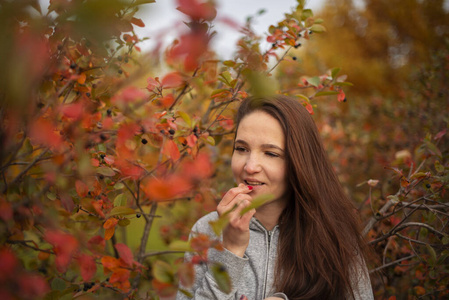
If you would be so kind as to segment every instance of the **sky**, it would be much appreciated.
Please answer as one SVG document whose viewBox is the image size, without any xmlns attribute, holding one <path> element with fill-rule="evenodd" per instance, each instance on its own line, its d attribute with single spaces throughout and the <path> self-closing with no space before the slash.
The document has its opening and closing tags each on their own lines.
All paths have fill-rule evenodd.
<svg viewBox="0 0 449 300">
<path fill-rule="evenodd" d="M 254 30 L 261 35 L 267 31 L 269 25 L 275 24 L 283 18 L 284 13 L 290 12 L 292 8 L 296 6 L 296 0 L 216 0 L 217 6 L 217 19 L 224 17 L 230 18 L 239 24 L 244 24 L 247 17 L 256 15 L 259 10 L 264 9 L 265 13 L 254 18 Z M 142 49 L 148 50 L 154 47 L 157 33 L 164 32 L 164 40 L 168 45 L 176 36 L 176 32 L 173 28 L 182 28 L 182 21 L 187 20 L 182 13 L 176 10 L 176 4 L 177 0 L 156 0 L 156 3 L 146 5 L 147 9 L 140 11 L 138 16 L 144 20 L 146 26 L 137 31 L 138 37 L 149 37 L 150 39 L 141 45 Z M 221 59 L 230 59 L 235 48 L 235 43 L 240 35 L 237 31 L 221 23 L 215 23 L 215 29 L 218 33 L 214 38 L 213 43 L 213 47 Z M 308 0 L 305 8 L 311 8 L 315 13 L 324 4 L 325 0 Z"/>
</svg>

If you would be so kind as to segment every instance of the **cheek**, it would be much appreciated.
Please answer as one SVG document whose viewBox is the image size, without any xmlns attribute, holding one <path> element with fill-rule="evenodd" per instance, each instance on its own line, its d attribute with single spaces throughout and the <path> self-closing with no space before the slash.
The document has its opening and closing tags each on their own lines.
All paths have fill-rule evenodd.
<svg viewBox="0 0 449 300">
<path fill-rule="evenodd" d="M 234 178 L 237 178 L 238 174 L 239 174 L 241 169 L 239 160 L 238 159 L 235 155 L 233 155 L 231 161 L 231 166 L 232 172 L 234 176 Z"/>
</svg>

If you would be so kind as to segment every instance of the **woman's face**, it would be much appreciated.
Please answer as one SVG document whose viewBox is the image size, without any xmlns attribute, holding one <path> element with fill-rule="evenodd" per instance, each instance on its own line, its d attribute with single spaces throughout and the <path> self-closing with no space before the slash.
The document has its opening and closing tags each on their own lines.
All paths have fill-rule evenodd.
<svg viewBox="0 0 449 300">
<path fill-rule="evenodd" d="M 263 194 L 273 194 L 278 201 L 285 194 L 287 187 L 286 177 L 285 142 L 285 137 L 280 123 L 274 118 L 265 112 L 259 111 L 255 111 L 245 116 L 240 123 L 237 132 L 232 160 L 232 171 L 237 184 L 243 183 L 254 187 L 250 195 L 254 197 Z"/>
</svg>

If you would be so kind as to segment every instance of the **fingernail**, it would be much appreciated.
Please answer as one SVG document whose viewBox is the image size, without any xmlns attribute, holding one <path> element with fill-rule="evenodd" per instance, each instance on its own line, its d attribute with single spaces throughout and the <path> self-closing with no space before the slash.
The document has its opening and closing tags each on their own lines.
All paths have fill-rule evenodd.
<svg viewBox="0 0 449 300">
<path fill-rule="evenodd" d="M 247 186 L 249 190 L 253 190 L 253 186 L 247 185 L 249 186 Z"/>
</svg>

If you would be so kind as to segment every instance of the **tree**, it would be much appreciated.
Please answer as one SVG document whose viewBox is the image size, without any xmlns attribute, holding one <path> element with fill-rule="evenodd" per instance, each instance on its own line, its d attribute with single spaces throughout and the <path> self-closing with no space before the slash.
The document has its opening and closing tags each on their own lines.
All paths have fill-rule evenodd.
<svg viewBox="0 0 449 300">
<path fill-rule="evenodd" d="M 354 1 L 329 1 L 320 14 L 326 21 L 328 32 L 310 41 L 307 48 L 298 51 L 297 56 L 303 58 L 300 69 L 283 69 L 279 76 L 279 80 L 285 80 L 287 72 L 313 73 L 323 71 L 329 66 L 340 66 L 354 85 L 346 92 L 347 102 L 343 105 L 322 105 L 316 110 L 321 129 L 332 160 L 348 192 L 358 205 L 362 218 L 366 225 L 364 233 L 377 254 L 378 260 L 372 267 L 374 289 L 378 298 L 385 299 L 392 297 L 407 299 L 418 297 L 425 299 L 443 298 L 447 295 L 448 222 L 448 125 L 447 112 L 449 107 L 447 82 L 449 45 L 446 37 L 449 29 L 447 11 L 443 7 L 443 1 L 364 1 L 356 6 Z"/>
<path fill-rule="evenodd" d="M 247 24 L 233 60 L 220 61 L 209 47 L 216 10 L 212 1 L 178 0 L 179 10 L 189 18 L 185 28 L 167 49 L 159 49 L 168 71 L 155 70 L 148 76 L 146 66 L 161 58 L 140 53 L 139 42 L 133 28 L 146 25 L 135 16 L 140 6 L 155 2 L 151 0 L 125 0 L 51 1 L 46 15 L 42 14 L 38 0 L 23 1 L 2 1 L 0 5 L 0 65 L 2 70 L 0 81 L 1 146 L 0 151 L 0 220 L 1 241 L 0 262 L 2 269 L 0 292 L 2 299 L 71 298 L 93 293 L 102 297 L 140 299 L 172 296 L 177 290 L 179 281 L 185 286 L 193 284 L 193 264 L 207 261 L 206 250 L 212 247 L 222 249 L 220 243 L 201 235 L 187 242 L 188 227 L 205 210 L 212 210 L 224 186 L 218 181 L 221 162 L 227 159 L 219 153 L 227 147 L 234 129 L 233 114 L 236 104 L 248 96 L 279 92 L 271 76 L 278 65 L 295 63 L 286 53 L 313 34 L 325 31 L 320 20 L 299 0 L 296 8 L 277 24 L 270 27 L 269 40 L 273 47 L 264 51 L 260 48 L 260 40 Z M 298 94 L 298 99 L 313 113 L 311 99 L 320 95 L 337 94 L 342 101 L 344 78 L 334 69 L 319 77 L 305 77 L 300 86 L 309 86 L 309 94 Z M 216 277 L 224 290 L 232 283 L 217 268 Z M 193 251 L 198 254 L 190 264 L 178 258 L 185 251 Z M 155 220 L 161 217 L 160 232 L 155 231 Z M 156 242 L 162 251 L 150 251 Z M 145 85 L 137 85 L 144 75 L 147 81 Z M 269 65 L 269 57 L 275 57 L 276 63 Z"/>
</svg>

